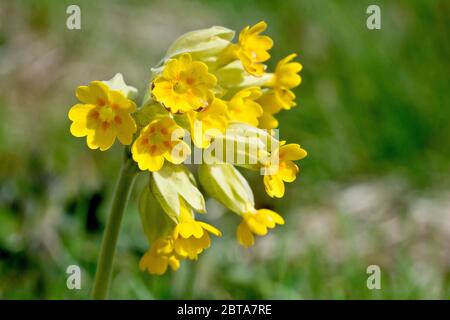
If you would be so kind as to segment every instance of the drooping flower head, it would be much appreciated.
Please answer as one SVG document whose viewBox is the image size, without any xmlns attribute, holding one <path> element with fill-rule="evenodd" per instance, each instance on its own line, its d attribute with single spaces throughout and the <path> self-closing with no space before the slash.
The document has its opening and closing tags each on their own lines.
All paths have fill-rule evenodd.
<svg viewBox="0 0 450 320">
<path fill-rule="evenodd" d="M 137 129 L 135 122 L 130 114 L 136 110 L 136 106 L 134 102 L 126 97 L 119 90 L 112 90 L 104 83 L 100 81 L 93 81 L 87 86 L 81 86 L 77 88 L 76 93 L 77 98 L 83 103 L 74 105 L 69 112 L 69 119 L 73 121 L 70 130 L 73 135 L 77 137 L 87 137 L 87 145 L 92 149 L 99 149 L 102 151 L 109 149 L 112 145 L 117 137 L 122 144 L 127 145 L 131 144 L 133 135 Z"/>
<path fill-rule="evenodd" d="M 214 97 L 212 89 L 216 84 L 217 81 L 215 76 L 208 72 L 208 68 L 205 63 L 198 61 L 193 61 L 191 55 L 187 53 L 182 55 L 178 58 L 170 59 L 165 65 L 162 73 L 155 78 L 152 84 L 152 93 L 157 101 L 159 102 L 173 113 L 182 113 L 207 107 L 212 101 Z"/>
<path fill-rule="evenodd" d="M 122 144 L 127 145 L 122 173 L 133 175 L 140 169 L 149 178 L 139 200 L 139 213 L 149 247 L 140 260 L 139 267 L 143 271 L 162 276 L 169 268 L 176 272 L 182 260 L 196 260 L 203 251 L 211 246 L 213 239 L 211 235 L 219 237 L 221 233 L 216 227 L 197 219 L 197 213 L 206 214 L 206 202 L 193 174 L 183 163 L 194 150 L 194 162 L 197 151 L 202 151 L 197 172 L 204 191 L 242 219 L 236 231 L 237 241 L 246 248 L 253 245 L 257 236 L 264 236 L 277 225 L 285 224 L 283 218 L 276 212 L 266 209 L 255 209 L 255 200 L 249 184 L 238 168 L 264 171 L 264 185 L 269 197 L 281 197 L 285 194 L 284 183 L 294 181 L 299 170 L 294 161 L 306 157 L 306 151 L 296 144 L 279 144 L 276 128 L 280 125 L 274 115 L 284 109 L 288 110 L 295 106 L 295 93 L 291 90 L 301 83 L 301 64 L 293 61 L 296 55 L 292 54 L 279 61 L 273 73 L 267 72 L 265 63 L 270 57 L 269 51 L 273 45 L 272 38 L 262 34 L 268 26 L 263 20 L 252 26 L 247 26 L 240 33 L 237 41 L 233 42 L 235 31 L 222 27 L 214 27 L 190 32 L 178 38 L 168 49 L 161 65 L 152 69 L 152 77 L 143 98 L 142 106 L 137 110 L 133 100 L 138 90 L 125 84 L 122 75 L 118 74 L 109 81 L 96 81 L 77 89 L 76 94 L 81 103 L 74 105 L 69 112 L 72 135 L 86 138 L 88 146 L 93 149 L 108 150 L 117 138 Z M 193 143 L 182 140 L 190 134 Z"/>
<path fill-rule="evenodd" d="M 176 123 L 172 118 L 164 117 L 164 118 L 154 120 L 141 130 L 140 134 L 133 144 L 132 149 L 133 158 L 137 163 L 141 170 L 158 171 L 163 165 L 165 160 L 177 164 L 183 162 L 190 153 L 190 148 L 182 139 L 185 133 L 183 129 L 179 126 Z"/>
</svg>

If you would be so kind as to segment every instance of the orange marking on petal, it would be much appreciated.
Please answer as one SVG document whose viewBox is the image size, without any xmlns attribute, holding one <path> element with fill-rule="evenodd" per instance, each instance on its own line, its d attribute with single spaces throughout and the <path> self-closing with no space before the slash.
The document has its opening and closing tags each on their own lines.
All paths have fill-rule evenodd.
<svg viewBox="0 0 450 320">
<path fill-rule="evenodd" d="M 172 147 L 171 142 L 172 141 L 164 141 L 164 146 L 168 147 L 166 148 L 171 148 Z"/>
<path fill-rule="evenodd" d="M 99 116 L 99 112 L 94 110 L 95 111 L 90 112 L 89 116 L 93 118 L 93 119 L 97 119 Z"/>
<path fill-rule="evenodd" d="M 104 130 L 108 129 L 110 127 L 110 123 L 106 121 L 103 121 L 101 125 Z"/>
</svg>

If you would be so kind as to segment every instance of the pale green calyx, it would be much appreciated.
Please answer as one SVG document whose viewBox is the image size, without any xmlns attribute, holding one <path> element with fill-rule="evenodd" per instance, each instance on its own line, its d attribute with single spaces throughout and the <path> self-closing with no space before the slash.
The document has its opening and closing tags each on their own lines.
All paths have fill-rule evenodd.
<svg viewBox="0 0 450 320">
<path fill-rule="evenodd" d="M 201 60 L 210 56 L 217 54 L 228 46 L 233 38 L 235 33 L 234 31 L 224 27 L 218 26 L 212 26 L 214 27 L 189 32 L 181 36 L 177 39 L 174 42 L 169 48 L 164 59 L 169 59 L 184 53 L 190 53 L 195 60 Z"/>
<path fill-rule="evenodd" d="M 258 77 L 251 75 L 247 72 L 245 70 L 240 60 L 236 60 L 228 64 L 215 71 L 216 76 L 219 80 L 219 85 L 227 89 L 231 89 L 235 88 L 236 90 L 247 87 L 262 86 L 269 82 L 273 77 L 273 73 L 265 73 L 261 76 Z"/>
<path fill-rule="evenodd" d="M 254 206 L 254 196 L 248 183 L 239 171 L 230 164 L 226 163 L 221 164 L 201 164 L 198 171 L 200 183 L 209 195 L 217 200 L 230 210 L 241 215 L 253 210 Z"/>
<path fill-rule="evenodd" d="M 205 202 L 203 196 L 196 186 L 195 180 L 191 172 L 184 165 L 175 165 L 167 161 L 159 171 L 151 173 L 150 180 L 150 186 L 154 195 L 165 212 L 175 221 L 177 221 L 180 211 L 180 196 L 193 209 L 198 212 L 202 213 L 206 213 Z"/>
<path fill-rule="evenodd" d="M 120 92 L 126 97 L 129 99 L 134 99 L 137 95 L 138 91 L 135 87 L 127 85 L 124 80 L 123 76 L 121 73 L 117 73 L 114 77 L 109 80 L 105 81 L 103 81 L 110 89 L 119 91 Z"/>
<path fill-rule="evenodd" d="M 152 243 L 154 240 L 169 234 L 172 229 L 173 229 L 174 223 L 167 214 L 163 214 L 163 210 L 160 205 L 156 202 L 154 197 L 148 185 L 144 187 L 139 200 L 139 212 L 144 232 L 149 243 Z"/>
</svg>

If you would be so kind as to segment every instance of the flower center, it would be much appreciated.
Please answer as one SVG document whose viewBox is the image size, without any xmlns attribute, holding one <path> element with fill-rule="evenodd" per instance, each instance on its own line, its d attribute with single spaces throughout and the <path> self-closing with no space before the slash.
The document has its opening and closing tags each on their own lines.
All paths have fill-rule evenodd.
<svg viewBox="0 0 450 320">
<path fill-rule="evenodd" d="M 163 143 L 164 139 L 164 136 L 159 132 L 155 132 L 151 134 L 149 138 L 150 144 L 155 145 Z"/>
<path fill-rule="evenodd" d="M 187 83 L 186 83 L 183 81 L 176 81 L 173 87 L 174 91 L 179 94 L 182 94 L 186 92 L 188 88 Z"/>
<path fill-rule="evenodd" d="M 101 108 L 99 112 L 99 117 L 101 121 L 104 121 L 109 122 L 113 120 L 115 116 L 115 112 L 113 110 L 110 106 L 105 106 Z"/>
</svg>

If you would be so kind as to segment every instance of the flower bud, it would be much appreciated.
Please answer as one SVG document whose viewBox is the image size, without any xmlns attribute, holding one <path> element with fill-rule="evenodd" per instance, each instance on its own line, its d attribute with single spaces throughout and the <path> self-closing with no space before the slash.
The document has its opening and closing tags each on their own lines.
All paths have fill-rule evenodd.
<svg viewBox="0 0 450 320">
<path fill-rule="evenodd" d="M 165 60 L 184 53 L 190 53 L 194 60 L 202 60 L 218 53 L 227 47 L 234 36 L 234 31 L 224 27 L 218 26 L 214 26 L 210 28 L 198 30 L 186 33 L 175 40 L 166 53 Z"/>
<path fill-rule="evenodd" d="M 264 73 L 262 76 L 258 77 L 249 74 L 244 68 L 242 64 L 238 59 L 232 62 L 215 71 L 218 81 L 218 85 L 226 89 L 238 89 L 247 87 L 264 86 L 274 75 L 269 73 Z"/>
<path fill-rule="evenodd" d="M 117 73 L 114 77 L 109 80 L 105 81 L 101 81 L 104 83 L 112 90 L 116 90 L 120 92 L 126 97 L 130 99 L 134 99 L 137 95 L 138 91 L 135 87 L 129 86 L 124 82 L 123 76 L 121 73 Z"/>
</svg>

